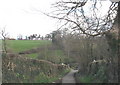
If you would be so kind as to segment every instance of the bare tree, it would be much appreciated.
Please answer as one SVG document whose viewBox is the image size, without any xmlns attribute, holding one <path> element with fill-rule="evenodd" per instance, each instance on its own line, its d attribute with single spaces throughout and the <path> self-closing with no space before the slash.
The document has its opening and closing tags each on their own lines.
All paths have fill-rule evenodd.
<svg viewBox="0 0 120 85">
<path fill-rule="evenodd" d="M 52 5 L 55 10 L 50 13 L 46 14 L 48 16 L 59 20 L 59 23 L 60 21 L 62 25 L 60 25 L 59 29 L 63 29 L 68 28 L 73 32 L 78 32 L 79 34 L 83 34 L 87 36 L 96 36 L 103 35 L 107 33 L 113 28 L 113 24 L 116 23 L 118 23 L 118 31 L 119 29 L 118 37 L 118 41 L 117 45 L 118 49 L 117 53 L 118 57 L 120 57 L 120 22 L 120 1 L 118 2 L 111 2 L 110 7 L 109 5 L 109 10 L 103 16 L 99 16 L 99 11 L 102 10 L 98 7 L 103 6 L 100 4 L 105 2 L 95 0 L 91 1 L 91 3 L 90 5 L 89 3 L 90 1 L 88 0 L 63 0 L 59 1 Z M 91 57 L 93 53 L 92 52 L 93 43 L 92 42 L 90 49 L 91 47 Z M 101 49 L 104 47 L 98 48 L 104 53 Z M 105 50 L 106 52 L 108 51 L 106 50 Z M 111 66 L 114 67 L 116 66 Z M 87 5 L 89 4 L 89 6 Z M 99 41 L 98 43 L 100 43 Z"/>
<path fill-rule="evenodd" d="M 92 8 L 89 8 L 89 12 L 92 12 L 90 13 L 86 13 L 86 11 L 85 6 L 86 7 L 90 7 L 86 5 L 89 3 L 89 0 L 83 0 L 83 2 L 80 0 L 72 0 L 64 1 L 66 0 L 62 0 L 60 1 L 59 1 L 54 4 L 53 5 L 55 9 L 55 10 L 48 14 L 46 14 L 46 15 L 56 19 L 60 20 L 61 23 L 64 23 L 59 27 L 62 28 L 68 28 L 74 31 L 78 31 L 82 34 L 86 34 L 91 36 L 95 36 L 106 33 L 107 30 L 108 32 L 111 28 L 113 23 L 114 23 L 114 19 L 115 19 L 117 14 L 118 6 L 119 3 L 115 2 L 112 2 L 109 8 L 109 10 L 107 14 L 103 16 L 98 16 L 98 14 L 100 10 L 98 7 L 98 3 L 99 5 L 103 2 L 99 2 L 96 0 L 90 1 L 92 2 L 91 7 Z"/>
<path fill-rule="evenodd" d="M 3 52 L 7 53 L 7 50 L 6 41 L 8 33 L 6 33 L 5 28 L 6 28 L 5 26 L 1 32 L 2 38 L 2 46 Z"/>
</svg>

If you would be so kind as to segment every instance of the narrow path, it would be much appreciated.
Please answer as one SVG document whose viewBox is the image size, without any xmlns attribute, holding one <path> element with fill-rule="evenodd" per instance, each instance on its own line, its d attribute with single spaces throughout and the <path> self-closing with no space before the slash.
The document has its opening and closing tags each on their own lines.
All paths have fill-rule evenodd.
<svg viewBox="0 0 120 85">
<path fill-rule="evenodd" d="M 72 85 L 75 85 L 76 82 L 74 77 L 74 73 L 78 72 L 78 70 L 75 70 L 71 69 L 71 70 L 67 75 L 62 78 L 62 85 L 65 85 L 63 84 L 67 85 L 65 83 L 69 83 L 67 84 L 72 83 Z"/>
</svg>

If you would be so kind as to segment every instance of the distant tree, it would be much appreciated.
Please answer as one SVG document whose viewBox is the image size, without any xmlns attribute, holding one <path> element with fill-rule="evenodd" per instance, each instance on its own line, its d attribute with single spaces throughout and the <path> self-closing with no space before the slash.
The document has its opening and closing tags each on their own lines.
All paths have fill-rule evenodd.
<svg viewBox="0 0 120 85">
<path fill-rule="evenodd" d="M 23 38 L 24 37 L 20 34 L 17 36 L 18 40 L 22 40 Z"/>
<path fill-rule="evenodd" d="M 37 38 L 38 39 L 42 38 L 41 37 L 40 33 Z"/>
<path fill-rule="evenodd" d="M 52 34 L 52 43 L 56 43 L 56 41 L 55 36 L 58 34 L 56 33 L 58 32 L 54 31 L 50 34 Z"/>
<path fill-rule="evenodd" d="M 51 34 L 46 34 L 45 37 L 46 38 L 49 40 L 53 37 L 52 36 Z"/>
<path fill-rule="evenodd" d="M 59 30 L 55 31 L 54 31 L 50 34 L 52 34 L 52 43 L 56 44 L 57 45 L 61 48 L 62 47 L 61 43 L 62 39 L 61 41 L 62 38 L 61 31 Z"/>
</svg>

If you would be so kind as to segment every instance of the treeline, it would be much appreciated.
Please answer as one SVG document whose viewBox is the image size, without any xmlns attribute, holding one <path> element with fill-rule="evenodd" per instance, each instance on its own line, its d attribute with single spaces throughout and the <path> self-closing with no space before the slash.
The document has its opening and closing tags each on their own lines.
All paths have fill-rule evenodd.
<svg viewBox="0 0 120 85">
<path fill-rule="evenodd" d="M 68 29 L 64 29 L 66 30 L 58 30 L 53 32 L 52 38 L 52 42 L 61 48 L 65 52 L 68 57 L 73 57 L 71 58 L 76 59 L 76 62 L 80 64 L 78 65 L 79 73 L 77 75 L 78 78 L 82 77 L 81 76 L 81 74 L 90 78 L 89 80 L 91 80 L 88 82 L 95 82 L 93 83 L 100 82 L 117 82 L 118 80 L 118 65 L 117 48 L 118 42 L 116 33 L 112 30 L 112 31 L 106 33 L 106 34 L 94 37 L 90 36 L 82 35 L 78 33 L 71 34 Z M 81 83 L 83 79 L 79 79 L 80 81 Z M 69 60 L 68 63 L 69 65 Z"/>
</svg>

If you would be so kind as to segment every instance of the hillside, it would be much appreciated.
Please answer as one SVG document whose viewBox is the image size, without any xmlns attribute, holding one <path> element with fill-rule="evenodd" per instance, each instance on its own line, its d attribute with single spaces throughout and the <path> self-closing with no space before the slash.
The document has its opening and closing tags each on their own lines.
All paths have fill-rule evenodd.
<svg viewBox="0 0 120 85">
<path fill-rule="evenodd" d="M 12 53 L 11 52 L 16 54 L 16 53 L 25 57 L 26 57 L 34 59 L 40 59 L 50 61 L 57 64 L 61 63 L 65 63 L 74 62 L 74 59 L 67 57 L 64 51 L 58 47 L 52 44 L 52 42 L 47 40 L 8 40 L 7 42 L 8 52 Z"/>
<path fill-rule="evenodd" d="M 69 71 L 68 67 L 67 66 L 63 66 L 58 64 L 54 64 L 48 61 L 43 60 L 31 59 L 25 57 L 19 56 L 21 55 L 11 54 L 10 53 L 6 55 L 3 55 L 3 74 L 2 79 L 3 77 L 3 83 L 48 83 L 58 80 L 58 78 L 62 77 L 65 73 Z"/>
<path fill-rule="evenodd" d="M 8 52 L 9 53 L 1 55 L 3 56 L 3 82 L 6 83 L 49 83 L 57 80 L 63 76 L 68 72 L 69 72 L 69 67 L 66 65 L 62 65 L 61 63 L 65 62 L 66 56 L 65 57 L 64 52 L 57 47 L 51 44 L 51 41 L 41 41 L 23 40 L 10 40 L 8 41 L 7 42 L 7 46 Z"/>
</svg>

